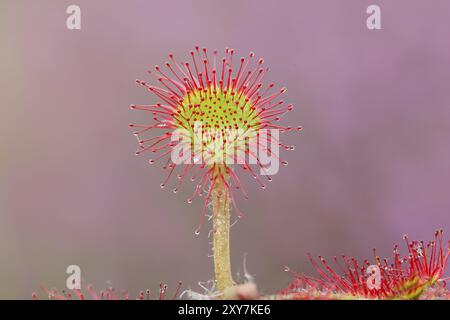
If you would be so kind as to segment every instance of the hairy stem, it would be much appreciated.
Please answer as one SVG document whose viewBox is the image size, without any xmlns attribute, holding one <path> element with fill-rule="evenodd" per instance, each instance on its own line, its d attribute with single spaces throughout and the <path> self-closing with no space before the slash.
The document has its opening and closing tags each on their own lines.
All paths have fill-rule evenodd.
<svg viewBox="0 0 450 320">
<path fill-rule="evenodd" d="M 213 237 L 214 263 L 216 283 L 217 289 L 222 293 L 224 293 L 226 289 L 232 287 L 234 284 L 231 271 L 230 252 L 229 241 L 230 243 L 230 201 L 228 191 L 223 181 L 217 181 L 212 192 L 213 216 Z"/>
</svg>

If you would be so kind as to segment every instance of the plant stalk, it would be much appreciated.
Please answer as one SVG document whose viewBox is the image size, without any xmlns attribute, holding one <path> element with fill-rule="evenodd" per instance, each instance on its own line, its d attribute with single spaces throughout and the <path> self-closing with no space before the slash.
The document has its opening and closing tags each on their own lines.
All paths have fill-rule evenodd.
<svg viewBox="0 0 450 320">
<path fill-rule="evenodd" d="M 216 286 L 219 291 L 223 294 L 225 290 L 233 286 L 234 282 L 232 278 L 231 268 L 230 253 L 230 201 L 228 191 L 223 181 L 217 181 L 212 192 L 213 218 L 213 241 L 214 263 Z"/>
</svg>

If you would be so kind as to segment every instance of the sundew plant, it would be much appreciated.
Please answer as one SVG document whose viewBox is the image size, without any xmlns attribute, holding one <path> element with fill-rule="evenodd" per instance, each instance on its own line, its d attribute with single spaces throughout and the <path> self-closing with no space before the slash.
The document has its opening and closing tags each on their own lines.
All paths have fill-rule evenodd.
<svg viewBox="0 0 450 320">
<path fill-rule="evenodd" d="M 286 161 L 280 160 L 279 149 L 294 150 L 293 146 L 282 144 L 279 139 L 280 133 L 292 131 L 300 131 L 301 127 L 284 126 L 280 123 L 284 115 L 293 110 L 293 105 L 280 100 L 282 94 L 286 92 L 285 88 L 277 89 L 274 83 L 264 84 L 264 78 L 269 69 L 265 67 L 263 58 L 256 60 L 253 51 L 246 57 L 236 58 L 234 49 L 226 48 L 221 56 L 217 50 L 210 52 L 205 48 L 196 47 L 190 54 L 190 60 L 178 63 L 173 54 L 169 54 L 169 62 L 165 62 L 165 68 L 158 66 L 148 73 L 154 75 L 157 85 L 153 85 L 141 80 L 135 81 L 153 94 L 159 101 L 146 105 L 132 105 L 130 109 L 145 111 L 152 115 L 152 123 L 131 124 L 139 143 L 139 148 L 136 154 L 150 154 L 149 164 L 156 165 L 159 161 L 167 174 L 160 187 L 165 188 L 171 176 L 176 176 L 173 190 L 176 194 L 184 180 L 196 181 L 194 195 L 186 201 L 191 204 L 195 197 L 203 197 L 203 207 L 198 228 L 194 233 L 199 234 L 208 211 L 208 206 L 212 206 L 214 264 L 217 290 L 221 293 L 234 285 L 230 261 L 230 212 L 232 207 L 238 217 L 243 217 L 237 203 L 238 192 L 244 199 L 249 199 L 241 179 L 244 173 L 254 178 L 261 188 L 266 188 L 266 184 L 279 169 L 279 164 L 287 165 Z"/>
</svg>

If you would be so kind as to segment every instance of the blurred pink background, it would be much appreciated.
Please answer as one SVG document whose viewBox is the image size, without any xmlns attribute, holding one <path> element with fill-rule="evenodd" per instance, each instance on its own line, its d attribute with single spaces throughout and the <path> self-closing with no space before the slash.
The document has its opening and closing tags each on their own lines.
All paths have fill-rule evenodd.
<svg viewBox="0 0 450 320">
<path fill-rule="evenodd" d="M 29 298 L 42 285 L 64 289 L 67 265 L 74 264 L 81 266 L 83 279 L 97 288 L 111 285 L 133 293 L 146 288 L 157 289 L 160 281 L 168 283 L 170 293 L 181 279 L 184 289 L 200 290 L 197 282 L 212 279 L 213 269 L 207 227 L 199 237 L 193 234 L 199 220 L 202 203 L 185 204 L 193 186 L 175 195 L 169 190 L 159 188 L 165 172 L 147 164 L 147 156 L 135 157 L 136 142 L 127 125 L 144 119 L 146 114 L 129 111 L 131 103 L 156 103 L 156 98 L 135 84 L 135 78 L 144 78 L 147 67 L 165 62 L 170 51 L 183 61 L 195 45 L 221 49 L 230 45 L 240 57 L 252 50 L 272 68 L 267 79 L 289 89 L 284 99 L 297 107 L 285 120 L 289 125 L 303 125 L 304 133 L 285 135 L 287 143 L 296 145 L 296 150 L 284 154 L 290 165 L 283 167 L 266 190 L 262 191 L 250 177 L 244 179 L 251 200 L 238 202 L 247 216 L 232 228 L 233 271 L 242 274 L 244 257 L 247 253 L 247 267 L 263 293 L 271 293 L 287 285 L 290 279 L 283 266 L 312 274 L 305 252 L 310 252 L 328 257 L 343 254 L 364 258 L 371 257 L 371 248 L 376 246 L 382 255 L 390 255 L 392 246 L 405 232 L 413 238 L 430 240 L 436 227 L 450 232 L 450 89 L 450 41 L 448 35 L 450 19 L 450 2 L 445 0 L 421 1 L 310 0 L 306 1 L 57 1 L 8 1 L 0 2 L 0 298 Z M 382 31 L 369 31 L 366 27 L 366 7 L 377 3 L 382 9 Z M 82 31 L 68 31 L 65 24 L 69 4 L 78 4 L 82 11 Z"/>
</svg>

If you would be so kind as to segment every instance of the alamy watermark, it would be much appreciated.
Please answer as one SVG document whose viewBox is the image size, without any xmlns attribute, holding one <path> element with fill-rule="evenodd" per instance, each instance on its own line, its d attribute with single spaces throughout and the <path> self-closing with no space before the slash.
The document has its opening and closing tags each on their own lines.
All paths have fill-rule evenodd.
<svg viewBox="0 0 450 320">
<path fill-rule="evenodd" d="M 380 30 L 381 28 L 381 10 L 380 6 L 376 5 L 370 5 L 369 7 L 368 5 L 366 12 L 369 16 L 366 21 L 366 25 L 369 30 Z"/>
<path fill-rule="evenodd" d="M 368 277 L 366 281 L 367 288 L 370 290 L 379 290 L 381 287 L 381 273 L 380 268 L 376 265 L 370 265 L 366 270 L 366 275 L 367 273 Z"/>
<path fill-rule="evenodd" d="M 182 129 L 178 129 L 173 132 L 171 136 L 171 142 L 172 146 L 171 159 L 174 164 L 204 164 L 208 165 L 221 164 L 225 164 L 229 165 L 234 164 L 251 164 L 260 165 L 260 175 L 273 175 L 277 173 L 279 169 L 279 129 L 243 129 L 239 128 L 233 129 L 204 128 L 202 122 L 195 122 L 192 130 Z"/>
<path fill-rule="evenodd" d="M 81 289 L 81 268 L 77 265 L 69 265 L 66 270 L 66 273 L 70 275 L 66 278 L 66 285 L 67 289 L 72 290 L 77 290 Z"/>
<path fill-rule="evenodd" d="M 69 15 L 66 20 L 66 25 L 67 29 L 72 30 L 80 30 L 81 28 L 81 8 L 77 5 L 71 5 L 67 7 L 66 12 Z"/>
</svg>

